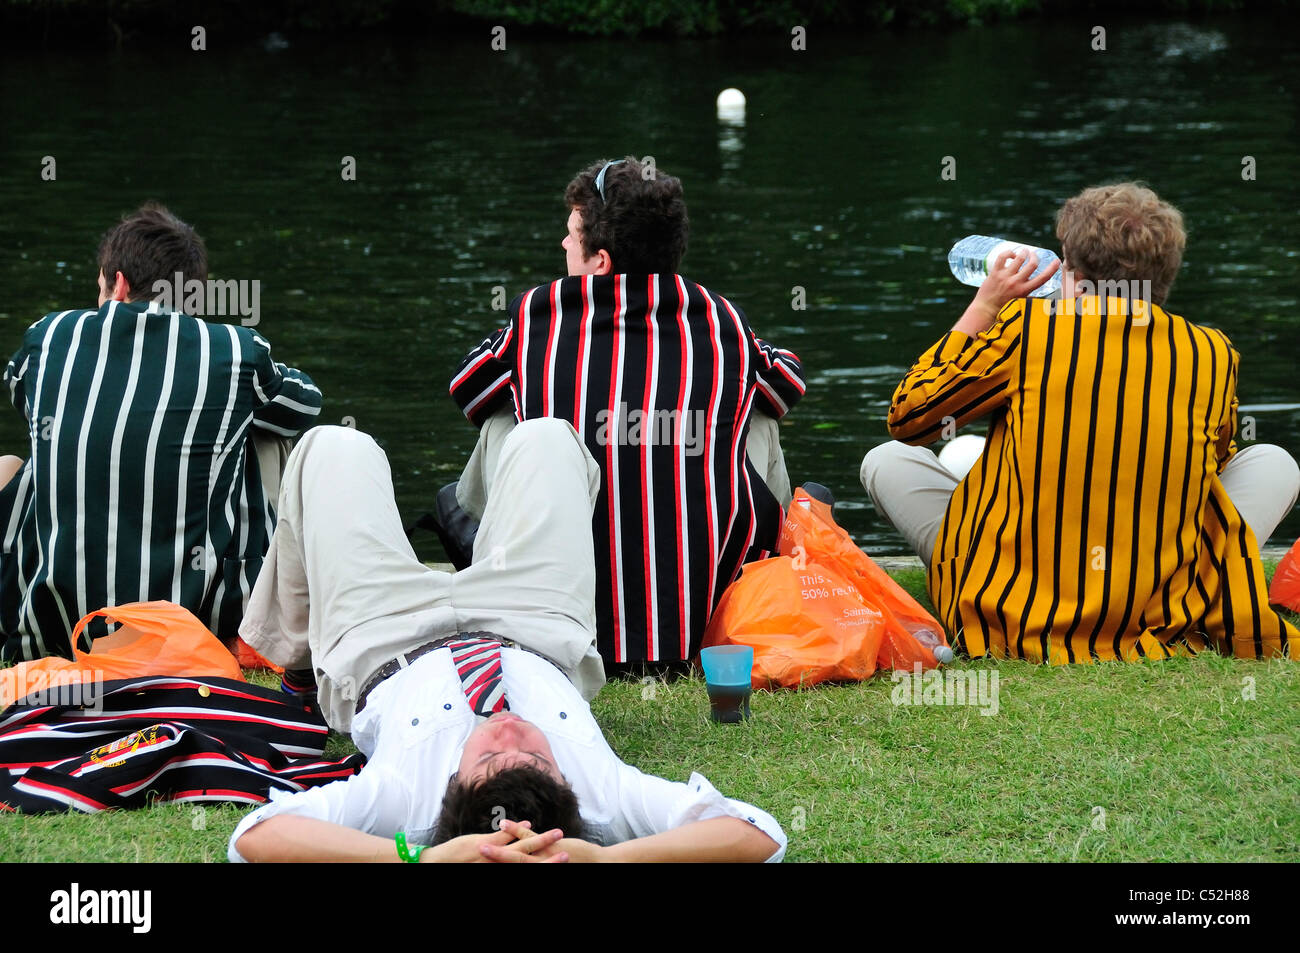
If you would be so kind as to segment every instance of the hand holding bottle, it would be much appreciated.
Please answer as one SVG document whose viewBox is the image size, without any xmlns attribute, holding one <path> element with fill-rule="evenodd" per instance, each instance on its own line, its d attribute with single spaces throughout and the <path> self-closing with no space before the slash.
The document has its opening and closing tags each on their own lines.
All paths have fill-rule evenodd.
<svg viewBox="0 0 1300 953">
<path fill-rule="evenodd" d="M 1012 249 L 1008 248 L 997 255 L 987 276 L 980 285 L 973 300 L 952 330 L 974 337 L 991 327 L 1000 311 L 1009 301 L 1027 296 L 1053 278 L 1060 267 L 1059 259 L 1035 278 L 1034 273 L 1038 265 L 1037 256 L 1027 248 Z"/>
</svg>

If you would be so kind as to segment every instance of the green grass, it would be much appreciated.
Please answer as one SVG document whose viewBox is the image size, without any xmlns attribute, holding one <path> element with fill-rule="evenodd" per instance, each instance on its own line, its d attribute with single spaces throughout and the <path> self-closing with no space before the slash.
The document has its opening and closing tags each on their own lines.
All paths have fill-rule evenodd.
<svg viewBox="0 0 1300 953">
<path fill-rule="evenodd" d="M 974 662 L 962 666 L 999 675 L 998 714 L 985 717 L 978 707 L 892 705 L 889 675 L 865 683 L 754 695 L 752 720 L 742 725 L 715 725 L 706 720 L 707 703 L 702 681 L 612 683 L 592 706 L 616 752 L 642 770 L 682 781 L 696 769 L 726 793 L 758 804 L 774 815 L 790 835 L 789 861 L 1227 861 L 1300 860 L 1300 681 L 1291 662 L 1246 662 L 1207 655 L 1150 664 L 1043 667 L 1021 662 Z M 244 808 L 161 805 L 140 812 L 0 818 L 0 861 L 219 861 Z M 925 596 L 921 572 L 894 573 L 914 595 Z M 328 753 L 340 756 L 353 750 L 346 738 L 331 736 Z"/>
<path fill-rule="evenodd" d="M 926 580 L 926 573 L 922 568 L 891 571 L 890 576 L 929 612 L 935 615 L 935 609 L 927 591 Z"/>
</svg>

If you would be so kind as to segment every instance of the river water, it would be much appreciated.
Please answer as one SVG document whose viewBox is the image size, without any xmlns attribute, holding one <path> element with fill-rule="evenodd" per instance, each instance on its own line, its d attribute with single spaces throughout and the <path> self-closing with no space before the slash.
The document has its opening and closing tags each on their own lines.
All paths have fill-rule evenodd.
<svg viewBox="0 0 1300 953">
<path fill-rule="evenodd" d="M 996 234 L 1054 248 L 1053 213 L 1064 199 L 1090 184 L 1140 177 L 1184 211 L 1190 232 L 1184 266 L 1168 308 L 1226 331 L 1243 357 L 1238 397 L 1257 438 L 1300 453 L 1297 290 L 1300 242 L 1299 19 L 1286 23 L 1239 17 L 1180 23 L 1106 22 L 1106 50 L 1093 50 L 1093 23 L 1035 21 L 954 32 L 843 37 L 812 29 L 805 51 L 790 50 L 789 38 L 604 41 L 508 36 L 506 52 L 492 51 L 489 33 L 429 38 L 359 37 L 189 50 L 189 38 L 124 53 L 20 54 L 0 63 L 1 338 L 13 352 L 26 325 L 47 311 L 94 304 L 96 241 L 112 220 L 149 197 L 164 201 L 206 236 L 214 277 L 260 280 L 260 326 L 279 359 L 307 370 L 325 392 L 324 422 L 351 420 L 380 439 L 392 461 L 400 508 L 408 521 L 431 507 L 436 488 L 456 477 L 476 438 L 445 391 L 461 355 L 499 324 L 493 288 L 513 294 L 563 274 L 564 184 L 592 158 L 635 153 L 684 180 L 693 234 L 682 272 L 739 304 L 761 336 L 797 351 L 808 372 L 810 391 L 782 431 L 792 477 L 827 483 L 839 497 L 839 519 L 871 553 L 903 553 L 904 543 L 872 510 L 856 477 L 863 452 L 886 438 L 884 414 L 900 375 L 961 314 L 970 293 L 947 274 L 946 249 L 966 233 Z M 744 127 L 719 126 L 713 98 L 731 85 L 749 97 Z M 0 449 L 24 453 L 24 423 L 12 412 L 0 414 Z M 1294 514 L 1273 538 L 1276 544 L 1300 534 Z M 436 540 L 420 537 L 423 557 L 442 558 Z M 42 157 L 54 156 L 57 178 L 41 180 Z M 344 156 L 355 158 L 355 182 L 340 176 Z M 944 156 L 955 160 L 956 179 L 941 179 Z M 806 294 L 806 310 L 792 308 L 796 285 Z"/>
</svg>

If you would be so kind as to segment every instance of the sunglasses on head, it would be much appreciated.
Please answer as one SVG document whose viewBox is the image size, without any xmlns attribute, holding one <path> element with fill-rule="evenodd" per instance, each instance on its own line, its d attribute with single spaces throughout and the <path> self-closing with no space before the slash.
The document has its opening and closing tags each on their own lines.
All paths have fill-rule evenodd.
<svg viewBox="0 0 1300 953">
<path fill-rule="evenodd" d="M 595 180 L 595 187 L 600 197 L 603 204 L 607 204 L 604 188 L 604 181 L 606 173 L 610 167 L 626 161 L 625 159 L 607 161 L 601 169 Z"/>
</svg>

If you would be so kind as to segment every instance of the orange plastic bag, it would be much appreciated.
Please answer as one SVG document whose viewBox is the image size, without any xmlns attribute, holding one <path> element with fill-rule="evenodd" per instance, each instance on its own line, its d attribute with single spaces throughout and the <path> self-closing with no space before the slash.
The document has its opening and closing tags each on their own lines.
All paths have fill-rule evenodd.
<svg viewBox="0 0 1300 953">
<path fill-rule="evenodd" d="M 1279 562 L 1271 582 L 1268 594 L 1270 604 L 1281 606 L 1295 612 L 1300 612 L 1300 539 L 1298 539 Z"/>
<path fill-rule="evenodd" d="M 284 668 L 269 661 L 245 642 L 242 638 L 236 637 L 234 647 L 234 653 L 240 667 L 244 669 L 264 669 L 280 674 L 284 674 Z"/>
<path fill-rule="evenodd" d="M 824 569 L 831 567 L 850 580 L 865 603 L 883 616 L 884 628 L 877 668 L 912 670 L 917 662 L 925 669 L 936 667 L 939 657 L 948 662 L 952 656 L 942 625 L 853 542 L 849 534 L 834 521 L 830 506 L 810 496 L 800 488 L 795 493 L 783 525 L 778 547 L 781 553 Z"/>
<path fill-rule="evenodd" d="M 23 663 L 0 671 L 0 710 L 35 692 L 51 692 L 90 682 L 160 675 L 211 676 L 243 680 L 239 664 L 229 650 L 186 609 L 170 602 L 156 601 L 105 608 L 89 614 L 78 622 L 71 635 L 75 661 L 53 656 Z M 81 630 L 96 616 L 122 624 L 118 630 L 93 642 L 90 654 L 76 647 Z"/>
<path fill-rule="evenodd" d="M 758 688 L 811 686 L 820 682 L 864 680 L 874 673 L 884 627 L 881 614 L 864 605 L 850 581 L 828 567 L 812 565 L 799 570 L 789 556 L 779 556 L 746 565 L 741 576 L 724 593 L 706 628 L 702 646 L 737 644 L 755 648 L 751 687 Z"/>
<path fill-rule="evenodd" d="M 827 681 L 863 680 L 882 668 L 935 668 L 939 658 L 952 658 L 942 626 L 852 542 L 847 533 L 835 523 L 829 506 L 811 497 L 801 489 L 796 491 L 778 544 L 782 555 L 745 566 L 742 576 L 726 590 L 706 629 L 703 646 L 737 644 L 754 646 L 753 688 L 800 687 Z"/>
</svg>

